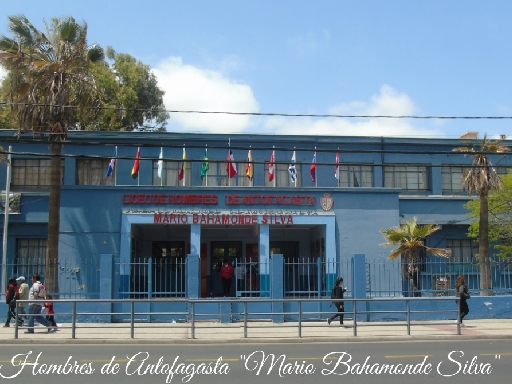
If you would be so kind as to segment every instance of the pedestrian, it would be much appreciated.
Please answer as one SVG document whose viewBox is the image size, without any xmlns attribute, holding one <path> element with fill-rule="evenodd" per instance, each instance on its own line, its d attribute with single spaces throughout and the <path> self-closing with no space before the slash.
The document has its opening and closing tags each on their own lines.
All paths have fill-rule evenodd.
<svg viewBox="0 0 512 384">
<path fill-rule="evenodd" d="M 346 327 L 344 324 L 344 305 L 343 298 L 344 294 L 347 290 L 347 288 L 343 286 L 343 278 L 339 276 L 336 280 L 334 285 L 331 291 L 331 299 L 333 299 L 332 303 L 334 304 L 337 309 L 337 313 L 336 313 L 331 317 L 327 320 L 329 326 L 331 322 L 338 317 L 340 318 L 340 327 Z"/>
<path fill-rule="evenodd" d="M 11 318 L 16 319 L 16 300 L 19 299 L 19 292 L 18 287 L 16 283 L 16 279 L 14 277 L 10 277 L 8 281 L 8 285 L 5 292 L 6 301 L 7 309 L 6 321 L 3 327 L 10 327 Z"/>
<path fill-rule="evenodd" d="M 220 269 L 220 276 L 222 284 L 224 297 L 229 297 L 230 295 L 232 279 L 234 272 L 234 270 L 232 266 L 228 261 L 229 260 L 224 260 L 222 265 Z"/>
<path fill-rule="evenodd" d="M 28 314 L 30 315 L 28 321 L 28 328 L 25 333 L 34 334 L 34 321 L 36 321 L 48 328 L 48 332 L 52 330 L 50 322 L 43 317 L 41 313 L 42 308 L 41 304 L 42 300 L 46 298 L 46 290 L 44 286 L 40 281 L 40 276 L 36 273 L 31 276 L 32 285 L 29 291 L 29 300 L 32 300 L 29 304 L 29 309 Z"/>
<path fill-rule="evenodd" d="M 29 287 L 25 280 L 25 276 L 19 276 L 16 280 L 18 284 L 19 288 L 19 292 L 20 300 L 28 300 L 29 294 Z M 25 303 L 20 303 L 19 306 L 19 313 L 18 315 L 20 319 L 26 318 L 26 316 L 20 316 L 20 314 L 26 314 L 25 309 L 27 305 L 26 301 Z M 21 320 L 21 323 L 23 323 L 23 320 Z"/>
<path fill-rule="evenodd" d="M 57 325 L 55 321 L 55 314 L 53 305 L 53 301 L 48 301 L 44 303 L 44 307 L 46 310 L 46 320 L 48 320 L 52 326 L 53 327 L 53 331 L 57 331 L 58 326 Z M 48 300 L 52 300 L 52 297 L 53 296 L 49 295 L 45 298 Z"/>
<path fill-rule="evenodd" d="M 236 267 L 237 283 L 237 291 L 242 293 L 240 293 L 241 296 L 245 296 L 246 291 L 247 291 L 245 283 L 246 270 L 246 266 L 245 263 L 239 262 Z"/>
<path fill-rule="evenodd" d="M 469 313 L 469 307 L 467 301 L 470 297 L 467 287 L 465 283 L 465 278 L 463 275 L 459 275 L 456 280 L 455 286 L 456 292 L 456 296 L 460 298 L 460 312 L 459 317 L 456 321 L 462 327 L 466 326 L 463 322 L 464 317 Z"/>
</svg>

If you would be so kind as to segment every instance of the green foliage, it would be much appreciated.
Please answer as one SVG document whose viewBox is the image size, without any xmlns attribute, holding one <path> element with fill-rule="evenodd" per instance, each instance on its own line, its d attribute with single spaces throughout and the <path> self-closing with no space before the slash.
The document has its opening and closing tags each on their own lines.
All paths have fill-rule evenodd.
<svg viewBox="0 0 512 384">
<path fill-rule="evenodd" d="M 0 108 L 0 128 L 31 129 L 34 133 L 59 132 L 52 138 L 65 139 L 68 130 L 133 130 L 138 129 L 164 131 L 169 116 L 163 104 L 163 91 L 158 88 L 157 80 L 149 67 L 127 54 L 117 54 L 111 47 L 107 48 L 107 53 L 97 44 L 87 45 L 87 23 L 79 24 L 71 17 L 59 19 L 54 17 L 46 26 L 45 34 L 38 30 L 23 15 L 9 16 L 9 26 L 13 37 L 0 36 L 0 63 L 8 70 L 8 75 L 0 87 L 0 100 L 9 104 Z M 111 63 L 104 61 L 107 56 Z M 33 107 L 42 104 L 43 108 Z"/>
<path fill-rule="evenodd" d="M 489 192 L 488 202 L 489 220 L 489 240 L 493 243 L 493 247 L 499 252 L 495 255 L 503 258 L 512 257 L 512 170 L 506 175 L 501 177 L 502 183 L 502 189 L 498 190 L 493 190 Z M 479 224 L 480 207 L 479 200 L 472 200 L 465 204 L 465 208 L 469 211 L 468 215 L 474 219 L 469 227 L 468 234 L 469 237 L 478 238 L 480 225 Z"/>
</svg>

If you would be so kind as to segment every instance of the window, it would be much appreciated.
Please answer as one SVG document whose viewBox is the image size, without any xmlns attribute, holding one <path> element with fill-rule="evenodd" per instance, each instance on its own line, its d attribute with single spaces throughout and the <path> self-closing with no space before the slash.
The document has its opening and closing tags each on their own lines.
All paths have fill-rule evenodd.
<svg viewBox="0 0 512 384">
<path fill-rule="evenodd" d="M 18 276 L 25 276 L 28 281 L 29 281 L 31 274 L 38 273 L 43 280 L 44 278 L 46 259 L 47 239 L 43 238 L 18 238 L 16 242 L 16 254 L 14 262 L 13 275 Z"/>
<path fill-rule="evenodd" d="M 505 176 L 508 174 L 512 171 L 512 167 L 510 167 L 496 166 L 495 168 L 496 172 L 500 177 Z"/>
<path fill-rule="evenodd" d="M 209 161 L 209 169 L 207 173 L 207 177 L 204 177 L 202 181 L 202 186 L 251 186 L 251 182 L 247 176 L 246 177 L 245 168 L 246 162 L 235 162 L 237 173 L 235 176 L 230 179 L 227 174 L 225 161 L 219 162 Z"/>
<path fill-rule="evenodd" d="M 429 189 L 428 176 L 428 168 L 425 166 L 384 166 L 384 187 L 393 188 L 400 188 L 405 191 L 425 191 Z"/>
<path fill-rule="evenodd" d="M 179 172 L 182 165 L 182 161 L 175 161 L 163 160 L 162 169 L 162 176 L 161 180 L 158 176 L 158 161 L 153 161 L 153 185 L 178 186 L 191 186 L 190 181 L 191 177 L 190 168 L 191 163 L 186 161 L 185 166 L 183 180 L 179 180 Z"/>
<path fill-rule="evenodd" d="M 478 261 L 476 255 L 478 252 L 478 244 L 476 240 L 470 239 L 446 239 L 446 247 L 452 250 L 452 256 L 448 262 L 448 271 L 457 274 L 461 274 L 473 272 L 478 272 L 479 268 Z"/>
<path fill-rule="evenodd" d="M 292 182 L 291 177 L 289 171 L 289 163 L 274 163 L 274 167 L 275 173 L 274 172 L 275 184 L 276 187 L 301 187 L 301 165 L 295 162 L 296 176 L 296 183 Z M 265 166 L 265 187 L 274 187 L 274 181 L 269 181 L 268 172 L 268 162 Z"/>
<path fill-rule="evenodd" d="M 373 166 L 347 165 L 339 165 L 339 180 L 338 187 L 373 187 L 372 179 L 373 180 Z"/>
<path fill-rule="evenodd" d="M 463 167 L 453 167 L 442 167 L 441 171 L 442 181 L 442 194 L 461 194 L 466 192 L 466 188 L 462 183 Z"/>
<path fill-rule="evenodd" d="M 12 188 L 14 191 L 25 190 L 33 190 L 48 189 L 50 182 L 50 159 L 12 159 Z M 64 162 L 61 161 L 61 173 L 62 179 L 64 174 Z"/>
<path fill-rule="evenodd" d="M 94 185 L 98 186 L 103 185 L 115 185 L 115 175 L 112 175 L 106 178 L 106 173 L 111 159 L 78 159 L 76 164 L 77 170 L 77 179 L 76 181 L 78 185 Z"/>
</svg>

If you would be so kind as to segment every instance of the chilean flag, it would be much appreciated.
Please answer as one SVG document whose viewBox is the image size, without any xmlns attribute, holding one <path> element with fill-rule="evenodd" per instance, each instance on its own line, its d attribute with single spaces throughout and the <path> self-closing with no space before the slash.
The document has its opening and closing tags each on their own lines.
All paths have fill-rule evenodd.
<svg viewBox="0 0 512 384">
<path fill-rule="evenodd" d="M 234 162 L 234 158 L 231 149 L 229 149 L 228 154 L 226 160 L 226 171 L 228 175 L 229 178 L 233 178 L 236 174 L 237 175 L 236 165 Z"/>
<path fill-rule="evenodd" d="M 270 158 L 268 170 L 268 174 L 269 182 L 272 182 L 274 179 L 275 170 L 274 166 L 275 156 L 275 150 L 274 152 L 273 150 Z"/>
</svg>

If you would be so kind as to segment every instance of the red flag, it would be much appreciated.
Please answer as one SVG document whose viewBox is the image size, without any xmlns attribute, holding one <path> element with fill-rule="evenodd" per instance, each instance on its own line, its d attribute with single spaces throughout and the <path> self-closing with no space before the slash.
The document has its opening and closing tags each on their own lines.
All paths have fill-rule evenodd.
<svg viewBox="0 0 512 384">
<path fill-rule="evenodd" d="M 226 171 L 228 175 L 229 178 L 231 178 L 235 176 L 237 174 L 236 165 L 234 162 L 234 158 L 231 149 L 229 149 L 228 154 L 226 160 Z"/>
<path fill-rule="evenodd" d="M 275 151 L 272 151 L 272 152 L 269 163 L 268 174 L 269 181 L 271 182 L 274 180 L 275 170 L 274 164 L 275 158 Z"/>
<path fill-rule="evenodd" d="M 311 179 L 312 177 L 312 182 L 315 182 L 316 178 L 316 152 L 315 152 L 313 157 L 312 162 L 310 169 Z"/>
</svg>

